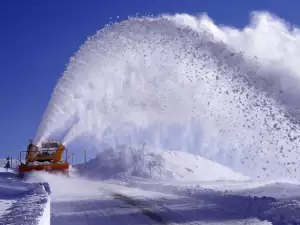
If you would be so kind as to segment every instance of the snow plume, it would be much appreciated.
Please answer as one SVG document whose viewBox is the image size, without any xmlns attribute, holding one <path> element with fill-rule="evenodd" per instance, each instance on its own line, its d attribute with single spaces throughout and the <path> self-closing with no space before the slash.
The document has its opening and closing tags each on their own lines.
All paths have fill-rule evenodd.
<svg viewBox="0 0 300 225">
<path fill-rule="evenodd" d="M 265 12 L 255 12 L 250 25 L 241 30 L 216 25 L 205 14 L 198 18 L 183 14 L 171 16 L 167 15 L 155 18 L 132 18 L 106 27 L 90 37 L 71 60 L 64 74 L 57 84 L 37 134 L 35 142 L 54 138 L 64 142 L 72 150 L 83 147 L 89 150 L 97 150 L 106 145 L 112 146 L 124 144 L 139 145 L 144 141 L 153 147 L 180 149 L 202 155 L 253 177 L 272 178 L 287 177 L 299 179 L 299 136 L 300 132 L 298 103 L 300 70 L 298 64 L 299 60 L 300 34 L 298 28 L 292 28 L 283 21 Z"/>
</svg>

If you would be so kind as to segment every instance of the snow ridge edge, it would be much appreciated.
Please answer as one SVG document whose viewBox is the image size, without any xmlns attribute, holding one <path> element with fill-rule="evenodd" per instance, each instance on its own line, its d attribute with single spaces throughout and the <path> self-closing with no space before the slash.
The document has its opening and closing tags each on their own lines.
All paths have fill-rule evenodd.
<svg viewBox="0 0 300 225">
<path fill-rule="evenodd" d="M 15 202 L 11 208 L 9 213 L 0 218 L 0 224 L 28 225 L 50 225 L 50 196 L 51 192 L 49 184 L 45 182 L 41 182 L 35 184 L 33 188 L 31 189 L 23 195 Z"/>
</svg>

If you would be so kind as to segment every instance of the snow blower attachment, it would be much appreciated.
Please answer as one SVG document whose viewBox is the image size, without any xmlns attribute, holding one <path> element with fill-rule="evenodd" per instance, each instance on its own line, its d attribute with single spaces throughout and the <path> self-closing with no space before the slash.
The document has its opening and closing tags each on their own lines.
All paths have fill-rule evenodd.
<svg viewBox="0 0 300 225">
<path fill-rule="evenodd" d="M 26 172 L 39 171 L 55 172 L 60 172 L 68 175 L 69 165 L 68 159 L 67 150 L 63 144 L 53 141 L 42 142 L 41 147 L 34 145 L 31 141 L 27 148 L 27 151 L 20 151 L 20 164 L 18 168 L 20 176 L 24 176 Z M 26 153 L 25 160 L 25 164 L 22 160 L 22 153 Z M 65 160 L 63 160 L 63 154 L 65 151 L 66 155 Z"/>
</svg>

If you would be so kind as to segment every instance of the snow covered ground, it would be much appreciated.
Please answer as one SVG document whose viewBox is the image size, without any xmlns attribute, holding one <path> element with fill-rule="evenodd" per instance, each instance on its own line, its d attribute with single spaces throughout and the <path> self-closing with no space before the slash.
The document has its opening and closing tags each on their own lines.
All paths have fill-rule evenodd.
<svg viewBox="0 0 300 225">
<path fill-rule="evenodd" d="M 191 166 L 194 158 L 201 163 L 202 171 L 198 175 L 196 180 L 184 179 L 183 169 L 179 167 L 172 167 L 172 171 L 179 176 L 174 176 L 167 180 L 160 179 L 156 177 L 142 176 L 146 173 L 137 173 L 133 176 L 131 167 L 119 172 L 123 176 L 114 176 L 105 165 L 111 165 L 110 169 L 116 171 L 119 158 L 110 156 L 110 164 L 108 158 L 102 158 L 108 154 L 98 155 L 98 159 L 92 160 L 86 165 L 90 166 L 88 175 L 92 175 L 93 179 L 73 174 L 69 177 L 40 172 L 31 175 L 27 181 L 32 183 L 41 182 L 48 182 L 51 188 L 51 225 L 110 224 L 229 224 L 300 224 L 300 187 L 297 182 L 289 183 L 252 181 L 242 176 L 237 177 L 235 173 L 220 166 L 214 168 L 210 161 L 203 160 L 186 153 L 174 154 L 169 158 L 167 152 L 161 167 L 166 172 L 170 163 L 166 161 L 171 158 L 174 163 L 184 159 L 187 165 Z M 226 170 L 227 181 L 218 179 L 217 175 L 213 176 L 215 180 L 208 181 L 207 173 L 213 175 L 213 171 L 219 174 Z M 103 172 L 106 179 L 95 179 L 97 173 L 99 178 L 103 178 Z M 145 158 L 149 159 L 149 154 L 144 154 Z M 78 165 L 79 170 L 85 168 Z M 229 173 L 233 175 L 230 180 Z M 112 174 L 110 178 L 106 174 Z M 187 162 L 188 157 L 192 160 Z M 190 173 L 185 173 L 188 177 Z M 203 181 L 200 180 L 203 175 Z"/>
<path fill-rule="evenodd" d="M 104 151 L 88 162 L 85 169 L 85 165 L 78 165 L 72 169 L 69 177 L 41 172 L 32 173 L 24 180 L 18 179 L 12 171 L 0 170 L 0 224 L 26 224 L 48 225 L 51 220 L 51 225 L 120 224 L 193 224 L 225 225 L 256 224 L 300 224 L 300 183 L 295 181 L 264 181 L 252 180 L 223 166 L 206 159 L 185 152 L 152 150 L 142 151 L 134 149 L 126 149 L 127 158 L 122 157 L 121 151 Z M 148 164 L 152 165 L 150 170 Z"/>
<path fill-rule="evenodd" d="M 246 180 L 250 178 L 233 171 L 229 168 L 204 158 L 203 157 L 186 152 L 166 150 L 167 149 L 156 149 L 148 148 L 142 149 L 124 146 L 121 146 L 116 149 L 107 149 L 100 153 L 99 153 L 97 157 L 87 162 L 87 164 L 80 164 L 75 166 L 81 175 L 85 175 L 93 179 L 109 179 L 113 178 L 122 179 L 127 179 L 132 176 L 136 177 L 149 178 L 156 180 L 189 181 L 200 181 L 223 180 Z"/>
<path fill-rule="evenodd" d="M 74 224 L 193 224 L 300 224 L 300 218 L 299 212 L 300 206 L 299 202 L 300 198 L 299 192 L 300 188 L 297 184 L 276 184 L 262 185 L 258 188 L 243 189 L 245 181 L 240 182 L 234 181 L 239 188 L 222 190 L 218 191 L 208 187 L 210 183 L 213 188 L 219 183 L 221 188 L 223 182 L 203 182 L 205 183 L 198 182 L 197 186 L 184 188 L 168 183 L 156 183 L 145 179 L 142 188 L 130 185 L 118 184 L 118 180 L 102 181 L 90 180 L 76 177 L 68 178 L 62 176 L 40 173 L 32 177 L 30 181 L 35 181 L 41 179 L 48 181 L 52 188 L 51 203 L 51 225 Z M 264 195 L 269 192 L 271 195 Z M 252 181 L 247 181 L 250 185 Z"/>
<path fill-rule="evenodd" d="M 0 174 L 0 224 L 29 224 L 48 225 L 51 220 L 51 225 L 120 224 L 188 224 L 230 225 L 251 224 L 300 224 L 300 183 L 293 181 L 254 181 L 225 167 L 200 157 L 184 152 L 152 151 L 137 151 L 132 149 L 124 160 L 118 151 L 111 152 L 105 151 L 87 163 L 87 174 L 84 165 L 79 165 L 72 169 L 71 176 L 57 175 L 41 172 L 32 173 L 24 180 L 18 179 L 12 172 L 1 169 Z M 147 165 L 160 155 L 161 159 L 159 164 L 153 165 L 150 172 Z"/>
<path fill-rule="evenodd" d="M 35 225 L 33 224 L 42 225 L 49 225 L 50 220 L 42 216 L 47 214 L 47 210 L 45 210 L 46 205 L 49 204 L 49 197 L 50 189 L 48 183 L 28 183 L 18 179 L 16 175 L 10 170 L 6 171 L 5 169 L 0 168 L 0 224 L 3 225 L 9 224 L 20 225 Z"/>
</svg>

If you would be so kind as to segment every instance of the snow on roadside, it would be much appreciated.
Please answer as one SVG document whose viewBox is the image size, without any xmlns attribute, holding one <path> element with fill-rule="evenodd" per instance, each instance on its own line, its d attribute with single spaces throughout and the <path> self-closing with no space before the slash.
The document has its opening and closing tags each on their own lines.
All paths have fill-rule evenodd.
<svg viewBox="0 0 300 225">
<path fill-rule="evenodd" d="M 15 174 L 10 172 L 6 172 L 6 170 L 0 170 L 0 224 L 31 225 L 38 224 L 39 218 L 43 216 L 48 202 L 48 198 L 50 193 L 50 186 L 46 183 L 27 183 L 19 179 Z M 46 225 L 48 223 L 41 223 Z"/>
<path fill-rule="evenodd" d="M 130 147 L 122 146 L 116 149 L 107 149 L 99 153 L 97 157 L 87 162 L 87 164 L 78 164 L 75 167 L 81 175 L 86 175 L 90 178 L 95 179 L 126 179 L 129 177 L 136 177 L 154 180 L 171 181 L 182 181 L 186 182 L 191 181 L 231 180 L 249 180 L 250 178 L 234 171 L 227 167 L 197 155 L 186 152 L 170 150 L 156 149 L 147 148 L 141 149 Z"/>
<path fill-rule="evenodd" d="M 11 206 L 12 208 L 12 206 L 15 201 L 11 200 L 0 200 L 0 218 L 5 215 L 9 213 L 9 210 L 8 210 Z"/>
<path fill-rule="evenodd" d="M 50 209 L 51 201 L 50 196 L 48 196 L 47 203 L 46 202 L 45 207 L 43 213 L 43 215 L 37 220 L 39 221 L 38 225 L 50 225 L 51 217 L 51 207 Z"/>
</svg>

